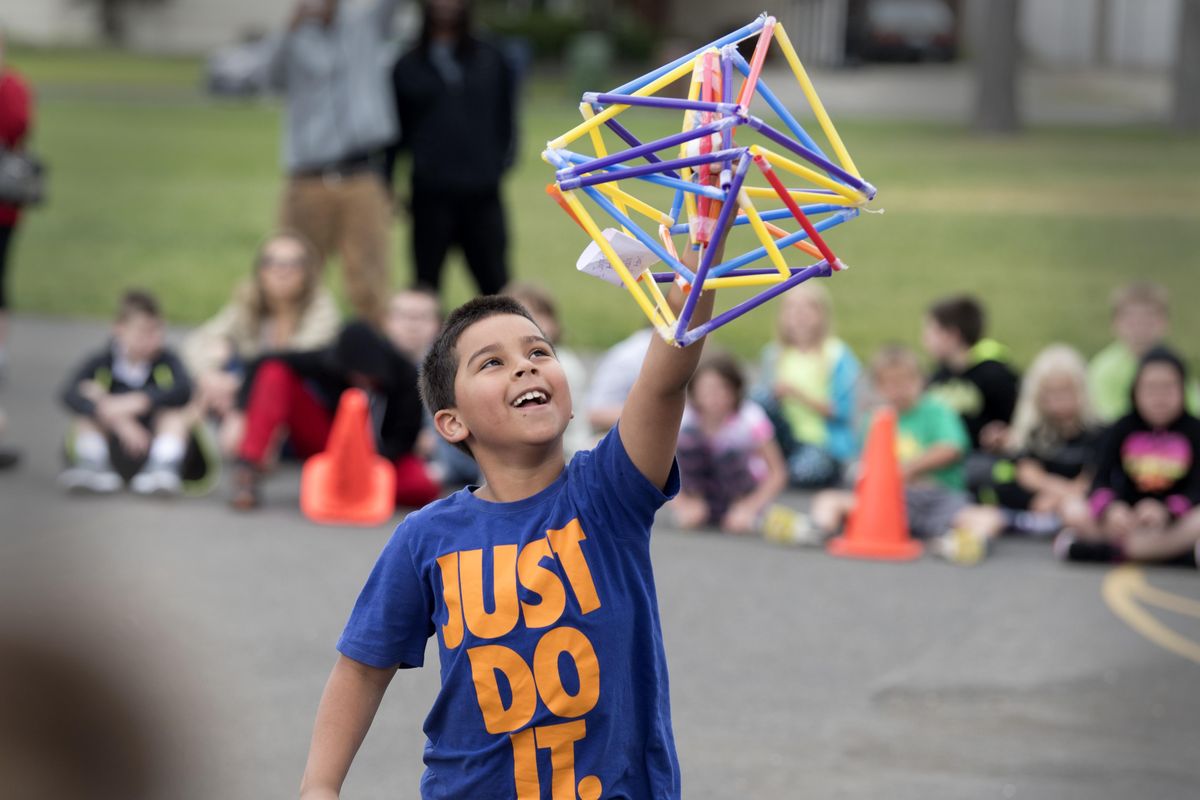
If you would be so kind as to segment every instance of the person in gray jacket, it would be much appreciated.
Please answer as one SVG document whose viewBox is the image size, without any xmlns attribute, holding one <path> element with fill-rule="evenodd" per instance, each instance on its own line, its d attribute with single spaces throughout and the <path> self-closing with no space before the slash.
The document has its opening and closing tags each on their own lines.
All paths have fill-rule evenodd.
<svg viewBox="0 0 1200 800">
<path fill-rule="evenodd" d="M 390 67 L 396 52 L 391 33 L 402 0 L 373 0 L 368 4 L 344 4 L 337 0 L 298 0 L 286 31 L 270 39 L 263 51 L 263 76 L 268 86 L 285 93 L 287 104 L 283 143 L 283 165 L 288 176 L 280 217 L 281 227 L 302 233 L 318 250 L 321 263 L 336 252 L 343 263 L 346 294 L 358 315 L 379 325 L 390 290 L 390 229 L 392 206 L 382 175 L 385 147 L 398 137 L 397 119 L 391 94 Z"/>
</svg>

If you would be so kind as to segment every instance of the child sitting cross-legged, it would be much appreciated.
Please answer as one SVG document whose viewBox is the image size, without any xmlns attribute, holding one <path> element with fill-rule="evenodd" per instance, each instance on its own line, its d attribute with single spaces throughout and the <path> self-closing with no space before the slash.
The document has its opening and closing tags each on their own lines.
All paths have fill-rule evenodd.
<svg viewBox="0 0 1200 800">
<path fill-rule="evenodd" d="M 740 534 L 755 532 L 761 528 L 767 510 L 787 484 L 786 467 L 770 421 L 761 407 L 743 397 L 744 377 L 737 360 L 726 354 L 715 354 L 702 360 L 688 388 L 688 403 L 683 415 L 677 451 L 681 474 L 681 492 L 670 504 L 676 524 L 686 530 L 712 524 L 725 532 Z"/>
<path fill-rule="evenodd" d="M 858 452 L 858 443 L 854 423 L 857 386 L 861 372 L 859 362 L 848 346 L 833 334 L 831 301 L 828 292 L 819 281 L 810 280 L 789 291 L 781 298 L 778 325 L 778 340 L 763 349 L 758 385 L 751 395 L 769 414 L 786 461 L 790 484 L 803 488 L 818 488 L 837 484 L 845 466 Z"/>
<path fill-rule="evenodd" d="M 1067 512 L 1067 526 L 1055 542 L 1055 552 L 1060 558 L 1079 561 L 1113 561 L 1180 562 L 1195 566 L 1200 535 L 1200 420 L 1188 413 L 1185 406 L 1186 369 L 1178 355 L 1163 347 L 1154 347 L 1142 357 L 1133 382 L 1131 411 L 1112 425 L 1101 446 L 1088 502 L 1077 501 Z"/>
<path fill-rule="evenodd" d="M 130 489 L 139 494 L 177 494 L 182 488 L 181 469 L 189 439 L 184 410 L 193 390 L 188 375 L 178 357 L 164 345 L 165 327 L 156 299 L 146 291 L 130 290 L 121 297 L 110 343 L 81 363 L 70 375 L 63 390 L 61 399 L 73 415 L 66 450 L 69 464 L 58 480 L 68 491 L 110 493 L 120 490 L 128 478 Z"/>
<path fill-rule="evenodd" d="M 665 655 L 650 557 L 650 534 L 655 512 L 679 490 L 676 444 L 688 384 L 701 353 L 701 343 L 680 350 L 655 337 L 617 423 L 595 448 L 564 459 L 563 436 L 572 415 L 572 394 L 552 344 L 525 308 L 509 297 L 475 298 L 452 313 L 423 363 L 421 392 L 440 434 L 475 458 L 485 479 L 409 515 L 393 533 L 360 595 L 338 646 L 339 656 L 320 703 L 301 792 L 303 798 L 335 798 L 386 689 L 398 669 L 423 665 L 428 637 L 437 636 L 441 686 L 426 722 L 422 798 L 511 798 L 580 797 L 680 798 L 680 775 L 671 726 Z M 713 297 L 706 291 L 696 299 L 694 322 L 710 319 Z M 684 293 L 676 286 L 670 301 L 679 309 Z"/>
<path fill-rule="evenodd" d="M 904 496 L 909 528 L 914 536 L 934 540 L 933 551 L 959 563 L 974 563 L 985 555 L 988 541 L 1004 528 L 1004 517 L 997 509 L 970 504 L 965 488 L 963 461 L 971 441 L 958 414 L 923 389 L 924 379 L 918 358 L 910 348 L 899 344 L 883 346 L 871 363 L 871 377 L 880 396 L 897 414 L 897 453 L 904 482 Z M 810 518 L 822 536 L 832 536 L 855 506 L 857 500 L 851 491 L 826 490 L 814 496 Z"/>
<path fill-rule="evenodd" d="M 1010 530 L 1028 535 L 1047 536 L 1059 532 L 1064 514 L 1072 504 L 1085 496 L 1092 479 L 1101 430 L 1096 421 L 1089 398 L 1085 360 L 1073 347 L 1055 343 L 1043 349 L 1035 358 L 1023 380 L 1012 424 L 1008 431 L 1004 456 L 992 466 L 990 480 L 976 489 L 981 501 L 998 507 L 1004 512 Z"/>
</svg>

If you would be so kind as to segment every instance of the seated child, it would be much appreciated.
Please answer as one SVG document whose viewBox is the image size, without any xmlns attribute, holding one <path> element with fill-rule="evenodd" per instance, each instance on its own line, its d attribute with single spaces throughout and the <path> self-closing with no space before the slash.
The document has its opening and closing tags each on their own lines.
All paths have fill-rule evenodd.
<svg viewBox="0 0 1200 800">
<path fill-rule="evenodd" d="M 677 452 L 681 476 L 681 492 L 670 504 L 677 525 L 688 530 L 711 524 L 728 533 L 743 534 L 762 530 L 767 510 L 787 485 L 786 468 L 769 419 L 760 406 L 744 397 L 744 377 L 737 361 L 727 354 L 714 354 L 701 361 L 688 387 L 688 402 L 683 415 Z"/>
<path fill-rule="evenodd" d="M 994 340 L 985 338 L 985 313 L 979 302 L 971 296 L 956 296 L 938 301 L 929 308 L 924 323 L 922 338 L 925 349 L 937 362 L 927 387 L 932 394 L 959 414 L 967 428 L 971 449 L 995 452 L 1002 448 L 1006 429 L 1015 407 L 1019 378 L 1009 363 L 1006 348 Z"/>
<path fill-rule="evenodd" d="M 418 508 L 435 499 L 441 491 L 413 450 L 422 420 L 415 366 L 367 323 L 355 320 L 344 327 L 331 347 L 319 351 L 269 354 L 250 365 L 239 401 L 245 415 L 245 433 L 238 451 L 239 464 L 235 470 L 230 505 L 237 510 L 250 510 L 260 505 L 260 481 L 285 433 L 292 450 L 303 459 L 324 451 L 343 390 L 356 386 L 368 394 L 377 452 L 394 463 L 396 474 L 396 504 Z"/>
<path fill-rule="evenodd" d="M 164 345 L 165 327 L 156 299 L 145 291 L 129 290 L 121 297 L 110 340 L 104 348 L 88 357 L 71 373 L 60 396 L 72 415 L 66 450 L 69 467 L 60 475 L 60 483 L 70 491 L 106 493 L 118 491 L 128 480 L 129 488 L 139 494 L 175 495 L 182 490 L 181 470 L 188 443 L 188 429 L 183 409 L 191 397 L 192 384 L 180 360 Z"/>
<path fill-rule="evenodd" d="M 583 363 L 575 353 L 562 344 L 563 331 L 554 299 L 547 290 L 536 284 L 528 282 L 516 282 L 508 285 L 501 293 L 515 299 L 524 306 L 554 346 L 557 357 L 565 372 L 568 382 L 582 397 L 586 392 L 588 375 Z M 588 422 L 580 415 L 572 419 L 564 436 L 565 453 L 568 459 L 577 451 L 588 448 L 593 440 Z"/>
<path fill-rule="evenodd" d="M 1092 479 L 1100 432 L 1088 397 L 1086 365 L 1081 355 L 1071 346 L 1056 344 L 1043 349 L 1033 361 L 1023 380 L 1013 421 L 1008 433 L 1004 458 L 993 465 L 990 482 L 978 489 L 981 501 L 1004 510 L 1009 530 L 1033 535 L 1050 535 L 1061 529 L 1063 515 L 1070 504 L 1085 496 Z"/>
<path fill-rule="evenodd" d="M 847 345 L 832 334 L 832 310 L 828 292 L 820 282 L 810 279 L 782 296 L 778 324 L 778 341 L 768 345 L 763 351 L 758 385 L 752 395 L 768 411 L 786 460 L 791 484 L 798 487 L 815 488 L 838 483 L 845 465 L 858 453 L 858 441 L 853 422 L 856 411 L 856 395 L 860 369 L 859 362 Z"/>
<path fill-rule="evenodd" d="M 476 458 L 486 481 L 481 487 L 463 489 L 409 516 L 396 528 L 359 598 L 337 648 L 341 651 L 320 703 L 301 792 L 304 797 L 335 797 L 396 669 L 422 666 L 428 637 L 437 636 L 442 686 L 424 725 L 427 738 L 420 796 L 489 799 L 564 796 L 679 799 L 680 773 L 672 733 L 665 656 L 648 543 L 655 511 L 679 490 L 674 454 L 688 384 L 702 350 L 699 343 L 681 350 L 654 339 L 618 423 L 593 450 L 578 452 L 567 464 L 562 439 L 572 413 L 571 391 L 551 344 L 522 305 L 503 295 L 475 298 L 451 314 L 421 369 L 422 394 L 441 435 Z M 694 321 L 710 319 L 713 299 L 707 291 L 698 300 Z M 671 302 L 679 309 L 683 292 L 674 288 Z"/>
<path fill-rule="evenodd" d="M 420 285 L 394 293 L 387 307 L 384 323 L 384 333 L 395 348 L 414 364 L 420 364 L 440 332 L 443 316 L 439 297 L 433 290 Z M 422 427 L 413 450 L 425 461 L 430 478 L 442 486 L 456 488 L 479 481 L 479 473 L 474 461 L 447 443 L 436 433 L 431 416 L 422 409 Z"/>
<path fill-rule="evenodd" d="M 331 293 L 320 284 L 318 264 L 310 245 L 295 234 L 281 233 L 269 237 L 258 250 L 252 278 L 236 287 L 232 300 L 213 317 L 186 337 L 181 353 L 195 381 L 195 419 L 213 418 L 219 423 L 218 438 L 223 455 L 233 457 L 241 439 L 244 422 L 235 405 L 248 362 L 265 352 L 316 350 L 330 343 L 340 327 L 340 315 Z"/>
<path fill-rule="evenodd" d="M 934 551 L 954 561 L 973 563 L 984 555 L 987 541 L 1003 529 L 1004 519 L 997 509 L 971 505 L 966 494 L 963 461 L 969 447 L 969 438 L 959 416 L 930 393 L 922 390 L 924 380 L 917 356 L 911 349 L 899 344 L 884 346 L 876 355 L 871 366 L 871 375 L 878 393 L 897 413 L 897 453 L 905 486 L 905 502 L 910 530 L 915 537 L 935 539 Z M 828 537 L 838 530 L 855 505 L 854 493 L 842 490 L 824 490 L 814 497 L 810 517 L 821 537 Z"/>
<path fill-rule="evenodd" d="M 1055 542 L 1055 552 L 1063 559 L 1086 561 L 1170 561 L 1179 559 L 1194 565 L 1200 534 L 1200 421 L 1186 411 L 1184 397 L 1187 373 L 1181 360 L 1170 350 L 1155 346 L 1142 357 L 1133 385 L 1133 410 L 1113 424 L 1101 447 L 1088 504 L 1077 503 L 1067 515 L 1068 526 Z"/>
<path fill-rule="evenodd" d="M 597 363 L 592 374 L 586 402 L 586 417 L 593 433 L 600 436 L 609 430 L 619 419 L 625 401 L 639 372 L 649 345 L 656 334 L 651 328 L 641 328 L 607 350 Z"/>
<path fill-rule="evenodd" d="M 1148 351 L 1165 340 L 1169 331 L 1169 297 L 1165 287 L 1149 281 L 1134 281 L 1115 290 L 1111 298 L 1113 342 L 1094 356 L 1088 366 L 1088 376 L 1091 393 L 1100 419 L 1105 422 L 1111 422 L 1130 412 L 1131 389 L 1140 359 Z M 1187 385 L 1188 409 L 1193 415 L 1200 414 L 1200 386 L 1193 380 Z"/>
</svg>

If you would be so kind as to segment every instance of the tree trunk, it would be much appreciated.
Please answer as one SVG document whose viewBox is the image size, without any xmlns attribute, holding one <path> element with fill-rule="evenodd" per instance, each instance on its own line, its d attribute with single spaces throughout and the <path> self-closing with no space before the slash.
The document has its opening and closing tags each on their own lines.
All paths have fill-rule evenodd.
<svg viewBox="0 0 1200 800">
<path fill-rule="evenodd" d="M 106 42 L 113 44 L 122 44 L 125 37 L 125 30 L 123 16 L 123 3 L 119 0 L 98 0 L 97 9 L 100 19 L 101 32 Z"/>
<path fill-rule="evenodd" d="M 977 131 L 988 133 L 1013 133 L 1020 127 L 1017 105 L 1017 73 L 1019 50 L 1017 22 L 1018 0 L 977 0 L 975 11 L 974 53 L 975 103 L 973 126 Z"/>
<path fill-rule="evenodd" d="M 1192 132 L 1200 131 L 1200 0 L 1182 0 L 1180 5 L 1179 36 L 1173 79 L 1172 127 L 1179 131 Z"/>
</svg>

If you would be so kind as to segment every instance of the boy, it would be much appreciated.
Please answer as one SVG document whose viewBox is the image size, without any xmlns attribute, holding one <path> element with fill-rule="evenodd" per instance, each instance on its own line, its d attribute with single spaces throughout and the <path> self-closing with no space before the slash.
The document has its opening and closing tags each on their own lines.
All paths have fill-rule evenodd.
<svg viewBox="0 0 1200 800">
<path fill-rule="evenodd" d="M 393 346 L 415 364 L 420 363 L 440 331 L 443 318 L 438 296 L 426 287 L 418 286 L 395 293 L 388 303 L 382 329 Z"/>
<path fill-rule="evenodd" d="M 335 797 L 395 669 L 422 665 L 427 637 L 437 633 L 443 685 L 427 721 L 422 797 L 522 800 L 575 797 L 680 798 L 680 776 L 671 729 L 667 674 L 649 553 L 649 534 L 655 511 L 679 490 L 674 454 L 687 385 L 701 354 L 700 344 L 679 350 L 655 338 L 617 424 L 594 450 L 578 453 L 566 466 L 561 438 L 572 415 L 571 392 L 552 346 L 524 308 L 510 298 L 483 296 L 454 311 L 423 364 L 421 390 L 440 434 L 475 457 L 486 480 L 482 487 L 464 489 L 406 518 L 391 538 L 356 605 L 339 645 L 340 653 L 320 705 L 301 793 L 307 799 Z M 711 316 L 712 296 L 698 297 L 695 320 Z"/>
<path fill-rule="evenodd" d="M 996 341 L 984 338 L 985 320 L 984 310 L 976 299 L 966 295 L 946 298 L 935 303 L 929 309 L 925 319 L 922 338 L 925 349 L 938 362 L 927 386 L 932 394 L 959 414 L 967 428 L 972 449 L 994 451 L 1002 447 L 1006 428 L 1015 407 L 1019 378 L 1007 362 L 1007 350 Z"/>
<path fill-rule="evenodd" d="M 1131 390 L 1140 358 L 1154 346 L 1164 341 L 1169 331 L 1169 300 L 1166 288 L 1150 281 L 1135 281 L 1115 290 L 1111 298 L 1113 342 L 1094 356 L 1088 366 L 1088 382 L 1094 407 L 1103 422 L 1112 422 L 1129 412 L 1131 404 Z M 1200 386 L 1193 380 L 1187 384 L 1188 411 L 1193 414 L 1200 413 Z"/>
<path fill-rule="evenodd" d="M 973 563 L 983 557 L 986 541 L 1001 532 L 1005 523 L 999 511 L 991 507 L 970 505 L 966 495 L 963 461 L 970 444 L 966 430 L 959 416 L 930 392 L 922 392 L 923 376 L 917 355 L 905 345 L 884 345 L 871 364 L 872 378 L 885 403 L 897 412 L 897 453 L 905 486 L 905 501 L 909 525 L 914 537 L 936 539 L 935 549 L 939 554 L 958 562 Z M 842 490 L 829 490 L 818 493 L 813 500 L 812 521 L 825 538 L 835 532 L 855 506 L 854 493 Z"/>
<path fill-rule="evenodd" d="M 61 484 L 70 491 L 105 493 L 118 491 L 129 474 L 129 486 L 135 493 L 173 495 L 182 489 L 180 470 L 186 451 L 188 433 L 183 408 L 191 398 L 192 384 L 179 358 L 164 345 L 165 327 L 156 298 L 142 290 L 129 290 L 120 299 L 112 340 L 100 351 L 89 357 L 72 373 L 63 390 L 61 399 L 73 414 L 67 449 L 70 466 L 60 477 Z"/>
</svg>

